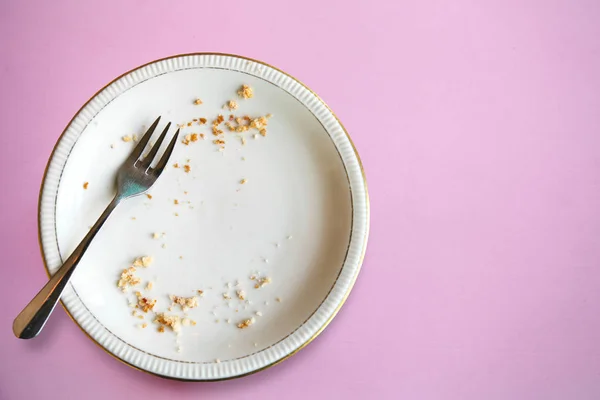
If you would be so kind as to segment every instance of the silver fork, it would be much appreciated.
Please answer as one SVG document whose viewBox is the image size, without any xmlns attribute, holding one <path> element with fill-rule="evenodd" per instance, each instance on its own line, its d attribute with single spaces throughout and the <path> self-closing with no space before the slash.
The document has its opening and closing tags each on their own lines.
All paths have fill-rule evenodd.
<svg viewBox="0 0 600 400">
<path fill-rule="evenodd" d="M 164 169 L 173 151 L 179 132 L 179 128 L 155 167 L 150 167 L 172 123 L 169 122 L 156 142 L 151 148 L 147 155 L 141 156 L 159 122 L 160 117 L 158 117 L 141 139 L 131 154 L 117 172 L 117 194 L 82 241 L 49 281 L 13 321 L 13 332 L 18 338 L 27 339 L 35 337 L 42 329 L 53 310 L 74 271 L 91 242 L 111 213 L 121 201 L 144 193 L 153 185 Z"/>
</svg>

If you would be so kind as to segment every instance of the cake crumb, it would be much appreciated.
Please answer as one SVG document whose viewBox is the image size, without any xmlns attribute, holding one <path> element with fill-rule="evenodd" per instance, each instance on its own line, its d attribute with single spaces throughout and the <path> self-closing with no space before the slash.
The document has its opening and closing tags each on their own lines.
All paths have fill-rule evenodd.
<svg viewBox="0 0 600 400">
<path fill-rule="evenodd" d="M 194 308 L 198 306 L 198 300 L 196 296 L 188 297 L 184 297 L 172 295 L 170 295 L 170 298 L 173 303 L 173 305 L 177 304 L 181 307 L 182 311 L 186 311 L 189 308 Z"/>
<path fill-rule="evenodd" d="M 134 260 L 133 265 L 135 267 L 147 267 L 151 265 L 153 261 L 153 257 L 149 256 L 141 256 L 143 257 L 138 257 Z"/>
<path fill-rule="evenodd" d="M 240 184 L 244 184 L 247 183 L 247 178 L 246 180 L 245 178 L 241 180 L 240 183 Z"/>
<path fill-rule="evenodd" d="M 281 298 L 280 297 L 276 297 L 276 299 L 275 300 L 280 303 L 282 302 Z"/>
<path fill-rule="evenodd" d="M 146 313 L 153 310 L 155 305 L 156 305 L 157 300 L 153 299 L 151 300 L 147 298 L 142 296 L 141 292 L 136 292 L 136 295 L 138 299 L 138 303 L 137 303 L 136 307 Z"/>
<path fill-rule="evenodd" d="M 146 194 L 146 195 L 148 199 L 152 199 L 152 195 L 148 194 Z"/>
<path fill-rule="evenodd" d="M 141 323 L 141 328 L 143 329 L 147 327 L 147 323 L 143 323 L 142 325 Z"/>
<path fill-rule="evenodd" d="M 259 311 L 257 311 L 256 314 L 258 316 L 262 316 L 263 314 Z"/>
<path fill-rule="evenodd" d="M 232 100 L 230 100 L 226 105 L 229 110 L 236 110 L 238 107 L 238 105 L 236 101 Z"/>
<path fill-rule="evenodd" d="M 188 173 L 191 171 L 191 166 L 187 164 L 185 165 L 184 166 L 184 170 L 187 174 Z"/>
<path fill-rule="evenodd" d="M 249 86 L 245 84 L 241 86 L 237 93 L 239 97 L 246 99 L 252 98 L 253 96 L 253 89 Z"/>
<path fill-rule="evenodd" d="M 173 332 L 179 332 L 181 328 L 181 317 L 174 315 L 170 315 L 163 313 L 158 313 L 154 321 L 155 323 L 159 324 L 159 332 L 164 332 L 165 327 L 169 327 Z"/>
<path fill-rule="evenodd" d="M 215 359 L 216 364 L 217 363 L 220 363 L 221 362 L 220 359 L 216 358 L 218 359 Z"/>
<path fill-rule="evenodd" d="M 141 281 L 141 279 L 135 276 L 134 273 L 136 270 L 136 268 L 132 266 L 127 269 L 124 269 L 121 274 L 120 279 L 117 284 L 117 287 L 121 289 L 124 292 L 126 292 L 127 288 L 131 286 L 137 286 Z"/>
<path fill-rule="evenodd" d="M 151 281 L 149 281 L 146 286 L 146 290 L 152 290 L 153 286 L 153 282 Z"/>
<path fill-rule="evenodd" d="M 132 137 L 130 135 L 126 135 L 122 137 L 122 141 L 126 142 L 130 142 L 132 141 Z"/>
<path fill-rule="evenodd" d="M 154 238 L 152 239 L 156 239 L 160 238 L 160 234 L 155 232 L 156 233 L 153 233 L 152 237 Z"/>
<path fill-rule="evenodd" d="M 204 294 L 203 290 L 197 290 L 197 293 L 201 298 Z"/>
<path fill-rule="evenodd" d="M 255 321 L 254 318 L 249 318 L 251 319 L 247 319 L 239 323 L 238 323 L 237 327 L 240 329 L 245 329 L 249 327 L 254 324 Z"/>
<path fill-rule="evenodd" d="M 238 298 L 241 300 L 245 300 L 245 298 L 246 294 L 244 290 L 238 290 L 236 293 Z"/>
<path fill-rule="evenodd" d="M 167 246 L 166 243 L 163 243 L 161 247 L 164 249 L 168 247 Z"/>
<path fill-rule="evenodd" d="M 199 118 L 198 124 L 199 123 L 201 125 L 202 125 L 206 124 L 207 120 L 206 118 Z"/>
<path fill-rule="evenodd" d="M 174 199 L 174 204 L 177 205 L 179 204 L 179 201 L 176 199 Z"/>
<path fill-rule="evenodd" d="M 83 187 L 84 190 L 87 190 L 88 188 L 89 182 L 84 182 Z"/>
<path fill-rule="evenodd" d="M 195 105 L 199 105 L 203 104 L 203 101 L 201 99 L 197 98 L 198 99 L 195 99 L 194 103 Z"/>
<path fill-rule="evenodd" d="M 254 277 L 254 279 L 250 278 L 256 282 L 254 286 L 257 290 L 258 289 L 265 286 L 266 285 L 271 283 L 271 278 L 269 277 L 261 277 L 263 278 Z"/>
</svg>

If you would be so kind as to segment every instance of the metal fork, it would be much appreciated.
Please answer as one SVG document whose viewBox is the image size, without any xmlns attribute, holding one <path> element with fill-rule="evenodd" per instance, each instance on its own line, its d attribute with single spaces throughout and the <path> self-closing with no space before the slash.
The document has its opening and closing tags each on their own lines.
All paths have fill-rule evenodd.
<svg viewBox="0 0 600 400">
<path fill-rule="evenodd" d="M 91 242 L 111 213 L 121 201 L 144 193 L 153 185 L 166 166 L 175 146 L 179 132 L 179 128 L 155 167 L 150 167 L 172 123 L 169 122 L 156 142 L 144 157 L 142 154 L 160 120 L 159 116 L 141 139 L 131 154 L 117 172 L 117 194 L 85 237 L 69 257 L 48 282 L 15 319 L 13 325 L 13 332 L 18 338 L 27 339 L 35 337 L 42 329 L 53 310 L 74 271 Z"/>
</svg>

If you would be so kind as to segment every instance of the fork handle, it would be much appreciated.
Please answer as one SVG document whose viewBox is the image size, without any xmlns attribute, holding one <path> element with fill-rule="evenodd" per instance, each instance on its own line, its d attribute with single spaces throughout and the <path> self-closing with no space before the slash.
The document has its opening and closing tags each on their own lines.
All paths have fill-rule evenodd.
<svg viewBox="0 0 600 400">
<path fill-rule="evenodd" d="M 14 320 L 13 325 L 13 331 L 16 337 L 23 339 L 30 339 L 36 336 L 42 329 L 57 303 L 69 280 L 82 257 L 92 240 L 121 200 L 119 196 L 116 196 L 107 207 L 94 225 L 69 257 L 50 279 L 47 283 Z"/>
</svg>

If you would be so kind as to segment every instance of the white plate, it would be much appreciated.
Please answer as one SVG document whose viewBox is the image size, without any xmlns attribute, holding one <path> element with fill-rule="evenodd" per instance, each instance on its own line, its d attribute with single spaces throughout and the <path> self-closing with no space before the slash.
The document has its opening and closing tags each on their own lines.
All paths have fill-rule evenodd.
<svg viewBox="0 0 600 400">
<path fill-rule="evenodd" d="M 189 380 L 218 380 L 256 372 L 286 358 L 312 340 L 336 314 L 346 298 L 359 272 L 367 241 L 369 212 L 366 185 L 360 162 L 346 131 L 328 107 L 308 88 L 281 71 L 256 61 L 230 55 L 194 54 L 173 57 L 153 62 L 123 75 L 96 94 L 75 116 L 57 143 L 45 175 L 40 204 L 40 235 L 47 269 L 53 273 L 74 248 L 114 194 L 115 172 L 135 144 L 122 141 L 121 136 L 139 134 L 160 114 L 163 118 L 158 130 L 168 121 L 179 123 L 203 116 L 210 121 L 206 126 L 192 125 L 181 132 L 205 133 L 206 139 L 188 145 L 177 144 L 171 162 L 191 165 L 191 172 L 169 167 L 150 192 L 153 197 L 139 196 L 120 205 L 93 242 L 62 298 L 64 306 L 81 328 L 107 351 L 131 366 L 165 377 Z M 204 291 L 198 306 L 187 313 L 198 325 L 183 327 L 179 336 L 170 331 L 159 333 L 149 313 L 142 322 L 132 315 L 133 290 L 126 295 L 115 286 L 120 274 L 137 256 L 154 256 L 153 265 L 136 271 L 143 281 L 137 288 L 148 297 L 157 299 L 156 311 L 166 311 L 170 304 L 168 295 L 193 296 L 199 289 Z M 272 113 L 266 137 L 226 132 L 225 151 L 220 152 L 209 129 L 211 120 L 219 114 L 230 115 L 221 106 L 232 98 L 240 105 L 234 114 L 256 116 Z M 236 99 L 236 91 L 244 83 L 255 89 L 253 99 Z M 250 275 L 269 276 L 273 282 L 256 290 Z M 247 329 L 239 329 L 236 324 L 253 316 L 255 323 Z M 236 289 L 244 289 L 248 303 L 236 298 Z M 147 281 L 155 282 L 151 291 L 143 291 Z M 196 98 L 202 98 L 203 105 L 192 104 Z M 153 240 L 154 232 L 167 235 Z M 223 293 L 229 293 L 233 300 L 223 299 Z M 172 313 L 184 316 L 175 307 Z M 240 136 L 247 138 L 243 146 Z"/>
</svg>

